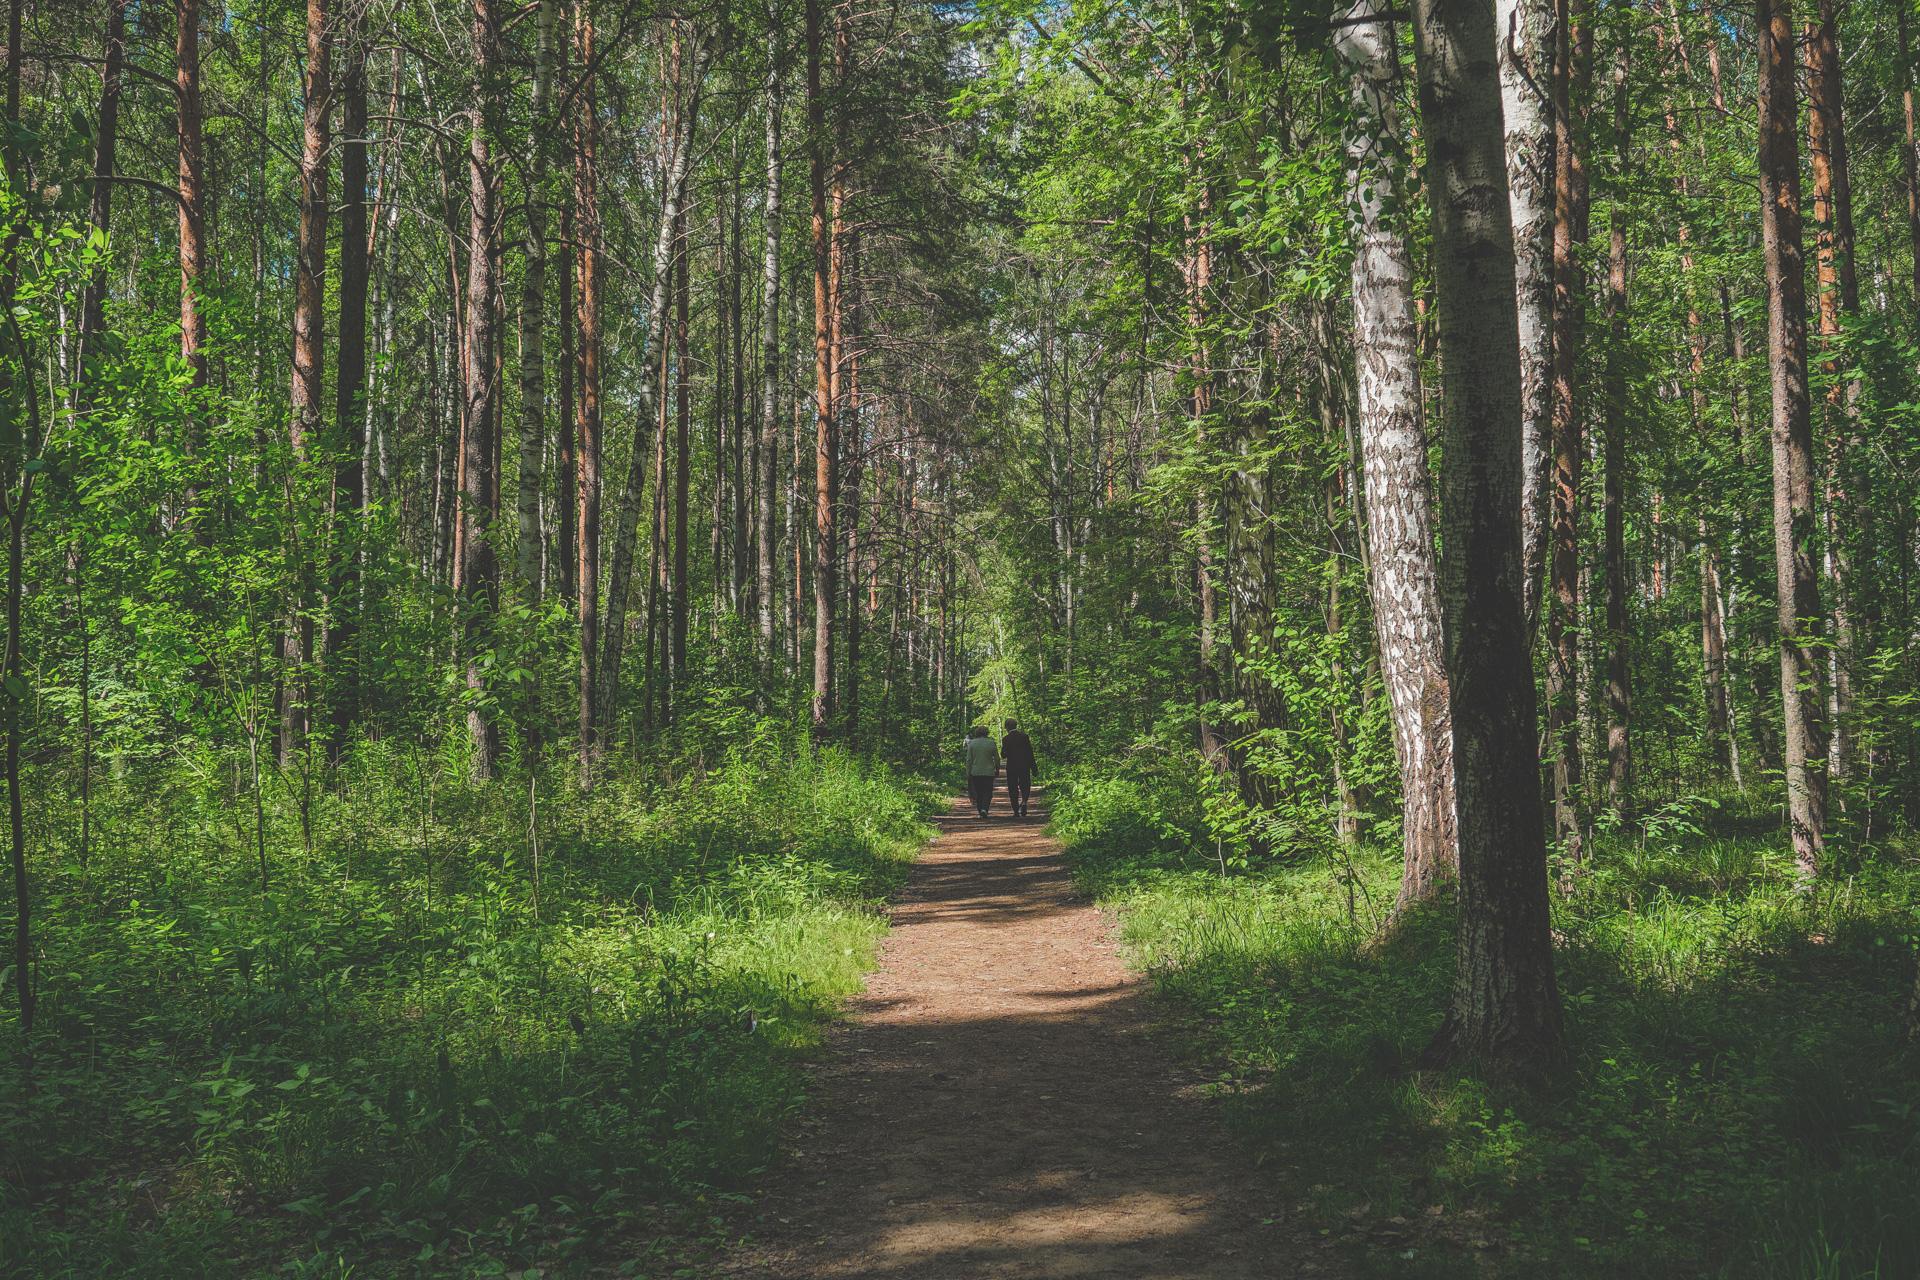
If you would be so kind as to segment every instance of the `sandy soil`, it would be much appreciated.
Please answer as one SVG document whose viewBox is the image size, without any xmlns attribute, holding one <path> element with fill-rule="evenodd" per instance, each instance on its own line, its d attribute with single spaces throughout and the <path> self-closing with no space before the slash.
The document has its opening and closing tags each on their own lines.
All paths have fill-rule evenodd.
<svg viewBox="0 0 1920 1280">
<path fill-rule="evenodd" d="M 897 900 L 878 970 L 820 1057 L 810 1120 L 750 1228 L 754 1239 L 720 1274 L 796 1280 L 847 1277 L 904 1280 L 1022 1277 L 1097 1277 L 1211 1280 L 1327 1274 L 1319 1249 L 1300 1250 L 1283 1224 L 1262 1225 L 1283 1203 L 1247 1178 L 1229 1152 L 1212 1106 L 1177 1068 L 1156 1033 L 1149 993 L 1116 955 L 1109 920 L 1074 892 L 1058 843 L 1043 835 L 1041 797 L 1027 821 L 1011 818 L 1003 794 L 985 823 L 957 803 Z"/>
</svg>

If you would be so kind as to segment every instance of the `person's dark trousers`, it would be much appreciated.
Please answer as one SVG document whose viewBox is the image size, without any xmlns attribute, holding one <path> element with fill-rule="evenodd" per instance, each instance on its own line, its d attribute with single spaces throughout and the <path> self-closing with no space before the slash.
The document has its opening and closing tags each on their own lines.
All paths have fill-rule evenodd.
<svg viewBox="0 0 1920 1280">
<path fill-rule="evenodd" d="M 970 797 L 980 816 L 984 818 L 990 813 L 996 779 L 993 775 L 977 776 L 969 775 L 968 784 Z"/>
<path fill-rule="evenodd" d="M 1006 773 L 1006 783 L 1010 801 L 1016 814 L 1026 817 L 1031 789 L 1031 772 L 1026 770 L 1017 770 L 1009 768 Z"/>
</svg>

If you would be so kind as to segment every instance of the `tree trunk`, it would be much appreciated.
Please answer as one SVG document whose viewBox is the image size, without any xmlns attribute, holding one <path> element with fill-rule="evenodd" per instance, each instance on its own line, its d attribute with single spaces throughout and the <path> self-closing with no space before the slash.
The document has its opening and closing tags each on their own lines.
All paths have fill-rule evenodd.
<svg viewBox="0 0 1920 1280">
<path fill-rule="evenodd" d="M 1773 516 L 1785 760 L 1789 815 L 1797 872 L 1808 884 L 1818 873 L 1824 839 L 1826 795 L 1823 675 L 1819 656 L 1822 614 L 1815 549 L 1816 518 L 1807 357 L 1803 236 L 1794 72 L 1794 31 L 1789 0 L 1757 0 L 1760 59 L 1760 195 L 1769 309 L 1769 357 L 1772 397 Z"/>
<path fill-rule="evenodd" d="M 1531 629 L 1538 617 L 1547 554 L 1553 390 L 1554 255 L 1556 147 L 1554 104 L 1548 93 L 1553 84 L 1556 19 L 1553 0 L 1496 0 L 1496 37 L 1500 43 L 1500 77 L 1510 209 L 1514 227 L 1522 400 L 1522 522 L 1525 610 Z"/>
<path fill-rule="evenodd" d="M 760 453 L 758 575 L 759 629 L 764 678 L 771 678 L 775 642 L 775 567 L 777 552 L 775 500 L 779 485 L 779 346 L 781 206 L 781 38 L 777 30 L 770 38 L 765 131 L 766 170 L 763 209 L 764 240 L 762 260 Z"/>
<path fill-rule="evenodd" d="M 1608 285 L 1606 303 L 1608 338 L 1605 374 L 1603 536 L 1605 608 L 1606 743 L 1608 803 L 1615 814 L 1624 816 L 1630 809 L 1630 678 L 1624 516 L 1626 458 L 1628 305 L 1625 190 L 1616 189 L 1610 222 Z M 1630 171 L 1631 145 L 1628 88 L 1630 34 L 1623 31 L 1614 72 L 1614 123 L 1617 151 L 1616 174 L 1621 182 Z"/>
<path fill-rule="evenodd" d="M 1355 353 L 1370 588 L 1381 667 L 1393 714 L 1394 743 L 1401 780 L 1404 864 L 1395 914 L 1434 895 L 1440 883 L 1457 874 L 1452 736 L 1435 555 L 1412 287 L 1412 258 L 1405 231 L 1388 220 L 1406 166 L 1392 109 L 1398 69 L 1396 46 L 1387 20 L 1349 26 L 1339 36 L 1340 51 L 1352 66 L 1356 130 L 1349 144 L 1348 205 L 1356 249 L 1352 270 Z M 1379 15 L 1376 0 L 1364 0 L 1354 14 Z"/>
<path fill-rule="evenodd" d="M 527 186 L 527 226 L 520 306 L 520 428 L 515 581 L 522 599 L 534 603 L 540 596 L 539 572 L 541 545 L 540 501 L 543 485 L 546 396 L 545 319 L 547 247 L 547 182 L 551 153 L 547 114 L 555 53 L 555 30 L 560 0 L 539 0 L 537 46 L 530 104 L 531 137 Z"/>
<path fill-rule="evenodd" d="M 178 150 L 179 232 L 181 284 L 180 311 L 182 360 L 190 371 L 194 388 L 204 387 L 207 377 L 206 355 L 207 325 L 198 301 L 206 266 L 205 168 L 200 81 L 199 27 L 199 0 L 176 0 L 176 99 Z M 197 431 L 191 445 L 199 444 Z"/>
<path fill-rule="evenodd" d="M 1837 42 L 1837 0 L 1820 0 L 1817 19 L 1807 24 L 1809 107 L 1807 118 L 1809 160 L 1814 183 L 1819 345 L 1830 352 L 1841 340 L 1844 318 L 1856 315 L 1859 307 L 1841 63 Z M 1828 786 L 1844 783 L 1850 770 L 1855 624 L 1849 536 L 1870 518 L 1870 508 L 1849 491 L 1850 456 L 1858 436 L 1859 385 L 1844 379 L 1839 355 L 1826 355 L 1822 373 L 1832 382 L 1825 397 L 1827 422 L 1825 564 L 1829 581 L 1832 636 L 1828 654 Z"/>
<path fill-rule="evenodd" d="M 301 190 L 295 272 L 290 436 L 296 471 L 304 467 L 312 442 L 321 430 L 324 408 L 324 318 L 331 100 L 331 24 L 325 0 L 307 0 L 307 60 L 304 88 L 303 139 L 299 170 Z M 290 614 L 282 640 L 282 686 L 278 755 L 282 767 L 288 766 L 305 741 L 308 718 L 305 667 L 311 653 L 312 623 L 305 610 L 307 568 L 304 552 L 298 552 Z"/>
<path fill-rule="evenodd" d="M 584 80 L 573 120 L 575 222 L 580 241 L 576 254 L 578 275 L 578 451 L 576 587 L 580 658 L 577 696 L 579 781 L 583 789 L 591 786 L 593 762 L 598 744 L 601 477 L 600 334 L 598 267 L 601 222 L 599 217 L 596 155 L 597 127 L 593 30 L 590 0 L 578 0 L 575 39 L 577 57 Z"/>
<path fill-rule="evenodd" d="M 113 183 L 110 179 L 117 169 L 118 116 L 123 87 L 126 48 L 125 23 L 130 0 L 107 0 L 107 26 L 98 114 L 94 137 L 93 179 L 89 207 L 89 229 L 104 238 L 110 234 Z M 104 310 L 107 287 L 107 262 L 102 258 L 83 286 L 78 333 L 73 366 L 79 391 L 75 403 L 84 408 L 87 402 L 85 362 L 98 354 L 97 348 L 106 330 Z"/>
<path fill-rule="evenodd" d="M 814 618 L 813 678 L 810 713 L 814 734 L 824 735 L 832 709 L 832 615 L 836 591 L 835 496 L 835 408 L 832 384 L 834 353 L 832 347 L 832 242 L 827 209 L 827 132 L 821 80 L 822 41 L 820 0 L 805 0 L 806 78 L 814 295 L 814 388 L 816 423 L 815 465 Z"/>
<path fill-rule="evenodd" d="M 1564 1055 L 1564 1036 L 1549 930 L 1547 880 L 1535 756 L 1535 697 L 1521 589 L 1521 405 L 1513 241 L 1506 187 L 1492 7 L 1476 0 L 1415 0 L 1414 26 L 1433 218 L 1441 364 L 1444 380 L 1442 439 L 1446 459 L 1441 590 L 1451 695 L 1460 867 L 1458 967 L 1451 1008 L 1432 1049 L 1436 1057 L 1469 1059 L 1501 1069 L 1527 1070 L 1558 1061 Z"/>
<path fill-rule="evenodd" d="M 1582 763 L 1578 701 L 1580 653 L 1579 502 L 1584 449 L 1579 391 L 1579 362 L 1584 335 L 1585 283 L 1578 255 L 1587 237 L 1589 205 L 1585 121 L 1591 66 L 1591 24 L 1586 20 L 1587 0 L 1559 0 L 1560 28 L 1557 41 L 1557 118 L 1555 181 L 1553 371 L 1551 542 L 1547 610 L 1547 727 L 1553 759 L 1554 827 L 1564 861 L 1563 884 L 1583 860 Z"/>
<path fill-rule="evenodd" d="M 334 508 L 329 585 L 331 609 L 326 647 L 331 722 L 328 747 L 330 758 L 339 760 L 358 714 L 358 669 L 354 651 L 358 613 L 358 514 L 365 500 L 364 442 L 369 241 L 366 190 L 368 180 L 366 34 L 360 21 L 343 22 L 339 49 L 342 59 L 340 89 L 342 108 L 338 348 L 335 394 L 335 445 Z"/>
<path fill-rule="evenodd" d="M 1910 247 L 1911 293 L 1916 305 L 1920 305 L 1920 126 L 1916 123 L 1915 77 L 1909 13 L 1906 5 L 1895 5 L 1899 46 L 1899 72 L 1902 89 L 1903 128 L 1902 164 L 1907 196 L 1908 239 Z"/>
<path fill-rule="evenodd" d="M 484 649 L 491 640 L 498 611 L 498 565 L 490 534 L 497 499 L 496 446 L 496 308 L 498 288 L 495 266 L 498 251 L 491 136 L 497 117 L 497 30 L 491 0 L 475 0 L 473 28 L 475 75 L 468 114 L 469 242 L 467 295 L 468 337 L 464 479 L 461 495 L 462 543 L 462 635 L 469 705 L 467 717 L 471 748 L 470 774 L 477 783 L 493 777 L 499 732 L 489 706 Z"/>
<path fill-rule="evenodd" d="M 609 721 L 617 695 L 625 642 L 626 616 L 641 505 L 647 473 L 647 452 L 639 446 L 644 426 L 654 424 L 656 410 L 664 411 L 667 387 L 663 368 L 659 382 L 639 379 L 635 443 L 615 517 L 599 683 L 600 717 Z M 666 340 L 676 227 L 684 196 L 705 61 L 704 44 L 696 55 L 696 67 L 689 75 L 682 66 L 673 91 L 678 102 L 664 131 L 662 189 L 663 205 L 653 253 L 653 280 L 641 357 L 658 368 Z"/>
<path fill-rule="evenodd" d="M 691 600 L 689 557 L 689 511 L 691 472 L 691 382 L 689 354 L 690 279 L 692 251 L 684 197 L 676 218 L 678 249 L 675 266 L 673 339 L 674 415 L 674 477 L 673 481 L 671 591 L 671 656 L 664 700 L 670 711 L 675 700 L 673 693 L 686 671 Z"/>
</svg>

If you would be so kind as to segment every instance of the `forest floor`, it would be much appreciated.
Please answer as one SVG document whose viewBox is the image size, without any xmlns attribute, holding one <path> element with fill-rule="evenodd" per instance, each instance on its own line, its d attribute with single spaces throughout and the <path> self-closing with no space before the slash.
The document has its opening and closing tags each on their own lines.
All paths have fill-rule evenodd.
<svg viewBox="0 0 1920 1280">
<path fill-rule="evenodd" d="M 754 1240 L 730 1261 L 725 1274 L 799 1280 L 852 1276 L 909 1280 L 957 1277 L 1205 1277 L 1216 1280 L 1258 1276 L 1327 1274 L 1332 1262 L 1275 1215 L 1276 1198 L 1237 1155 L 1197 1077 L 1184 1073 L 1158 1021 L 1149 984 L 1126 966 L 1116 948 L 1112 920 L 1076 889 L 1060 843 L 1045 834 L 1042 804 L 1024 821 L 1011 816 L 1002 799 L 993 816 L 982 822 L 961 802 L 946 817 L 896 900 L 878 968 L 817 1060 L 814 1103 L 750 1228 Z"/>
</svg>

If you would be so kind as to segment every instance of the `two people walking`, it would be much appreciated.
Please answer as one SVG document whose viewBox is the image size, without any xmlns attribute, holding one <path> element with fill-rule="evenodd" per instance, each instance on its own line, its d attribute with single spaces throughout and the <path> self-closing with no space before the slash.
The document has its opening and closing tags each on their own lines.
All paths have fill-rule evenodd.
<svg viewBox="0 0 1920 1280">
<path fill-rule="evenodd" d="M 989 817 L 992 805 L 997 776 L 1004 765 L 1009 800 L 1017 817 L 1027 816 L 1035 758 L 1031 740 L 1013 719 L 1005 722 L 1003 737 L 997 747 L 985 725 L 976 725 L 968 734 L 964 748 L 970 798 L 981 818 Z"/>
</svg>

